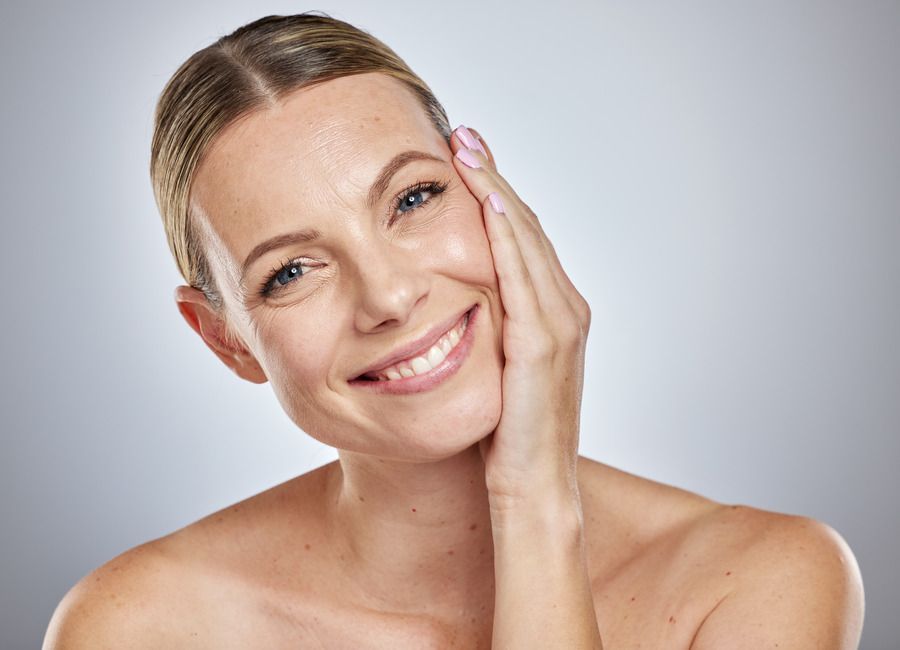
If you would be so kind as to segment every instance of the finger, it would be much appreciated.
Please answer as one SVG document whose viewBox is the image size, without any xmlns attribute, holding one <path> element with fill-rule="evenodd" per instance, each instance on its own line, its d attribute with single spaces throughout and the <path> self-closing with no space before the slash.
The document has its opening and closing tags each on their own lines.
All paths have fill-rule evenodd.
<svg viewBox="0 0 900 650">
<path fill-rule="evenodd" d="M 460 174 L 472 194 L 484 205 L 486 197 L 492 192 L 497 192 L 506 207 L 506 216 L 523 258 L 531 274 L 532 283 L 537 294 L 542 311 L 549 316 L 549 320 L 559 323 L 560 327 L 567 328 L 577 319 L 577 315 L 556 277 L 559 272 L 551 263 L 551 250 L 542 240 L 540 232 L 529 222 L 530 217 L 525 211 L 525 206 L 514 192 L 510 195 L 495 182 L 497 177 L 484 173 L 485 158 L 460 144 L 454 157 Z"/>
<path fill-rule="evenodd" d="M 525 326 L 538 330 L 534 326 L 543 323 L 543 315 L 530 272 L 521 251 L 510 223 L 504 214 L 496 211 L 489 198 L 482 205 L 486 231 L 492 254 L 502 302 L 508 319 L 516 326 Z"/>
<path fill-rule="evenodd" d="M 451 149 L 455 153 L 461 147 L 466 147 L 466 141 L 475 140 L 480 148 L 475 155 L 483 167 L 486 173 L 494 182 L 505 190 L 504 196 L 513 197 L 513 201 L 521 205 L 519 214 L 524 222 L 528 224 L 530 235 L 538 242 L 549 265 L 549 273 L 557 283 L 558 288 L 566 298 L 570 310 L 569 314 L 577 318 L 583 330 L 587 330 L 590 323 L 590 309 L 587 302 L 574 285 L 562 266 L 554 246 L 544 231 L 536 214 L 518 195 L 509 184 L 496 170 L 493 157 L 477 156 L 486 149 L 476 137 L 477 133 L 474 129 L 467 129 L 461 125 L 452 132 Z"/>
<path fill-rule="evenodd" d="M 528 205 L 523 202 L 523 207 L 537 225 L 544 245 L 549 263 L 553 270 L 553 275 L 562 291 L 567 298 L 572 310 L 579 320 L 581 326 L 585 331 L 589 328 L 591 314 L 589 304 L 582 294 L 578 291 L 571 279 L 564 269 L 551 240 L 547 237 L 542 228 L 537 217 Z"/>
</svg>

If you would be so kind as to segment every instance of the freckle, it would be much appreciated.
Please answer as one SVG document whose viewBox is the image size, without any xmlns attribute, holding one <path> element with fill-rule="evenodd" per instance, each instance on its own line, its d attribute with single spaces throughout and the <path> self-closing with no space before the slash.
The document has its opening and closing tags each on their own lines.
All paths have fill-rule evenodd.
<svg viewBox="0 0 900 650">
<path fill-rule="evenodd" d="M 365 501 L 364 497 L 363 496 L 359 496 L 359 500 L 363 502 Z"/>
<path fill-rule="evenodd" d="M 671 623 L 675 623 L 676 622 L 676 618 L 675 620 L 674 616 L 670 616 L 669 618 L 669 622 Z"/>
<path fill-rule="evenodd" d="M 484 550 L 483 548 L 479 551 L 479 555 L 480 555 L 484 554 Z"/>
<path fill-rule="evenodd" d="M 217 517 L 216 521 L 219 522 L 223 521 L 225 519 L 221 516 L 220 516 L 218 517 Z"/>
<path fill-rule="evenodd" d="M 471 623 L 475 623 L 476 621 L 477 620 L 474 617 L 470 618 L 470 620 Z"/>
<path fill-rule="evenodd" d="M 636 600 L 636 597 L 634 596 L 632 596 L 630 600 L 632 602 Z"/>
<path fill-rule="evenodd" d="M 734 505 L 732 505 L 731 508 L 733 510 L 738 508 L 740 506 Z"/>
<path fill-rule="evenodd" d="M 475 523 L 474 523 L 470 525 L 469 530 L 474 530 L 477 528 L 477 524 Z"/>
<path fill-rule="evenodd" d="M 725 574 L 726 576 L 730 576 L 732 572 L 731 571 L 727 571 Z"/>
<path fill-rule="evenodd" d="M 412 512 L 416 512 L 416 508 L 411 508 Z"/>
<path fill-rule="evenodd" d="M 454 555 L 454 551 L 452 550 L 448 550 L 448 555 Z"/>
</svg>

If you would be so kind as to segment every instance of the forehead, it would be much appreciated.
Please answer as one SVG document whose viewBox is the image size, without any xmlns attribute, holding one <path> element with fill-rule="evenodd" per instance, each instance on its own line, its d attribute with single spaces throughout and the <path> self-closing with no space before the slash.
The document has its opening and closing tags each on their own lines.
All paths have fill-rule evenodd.
<svg viewBox="0 0 900 650">
<path fill-rule="evenodd" d="M 207 151 L 196 172 L 191 193 L 191 207 L 208 241 L 226 261 L 240 260 L 259 240 L 284 231 L 287 226 L 327 228 L 322 219 L 339 219 L 343 207 L 345 219 L 362 208 L 370 184 L 386 161 L 399 152 L 416 148 L 447 159 L 446 144 L 409 88 L 394 78 L 378 73 L 367 73 L 334 79 L 292 92 L 274 106 L 262 108 L 243 117 L 220 133 Z"/>
</svg>

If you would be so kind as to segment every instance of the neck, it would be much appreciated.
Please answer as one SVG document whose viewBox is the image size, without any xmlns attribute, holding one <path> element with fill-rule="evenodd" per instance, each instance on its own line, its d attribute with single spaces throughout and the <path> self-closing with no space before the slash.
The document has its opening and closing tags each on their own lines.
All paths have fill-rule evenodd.
<svg viewBox="0 0 900 650">
<path fill-rule="evenodd" d="M 343 550 L 345 575 L 368 605 L 390 611 L 409 612 L 444 611 L 455 617 L 470 614 L 482 618 L 493 611 L 494 586 L 493 543 L 488 496 L 484 478 L 484 465 L 476 444 L 457 455 L 437 462 L 417 463 L 395 461 L 339 450 L 340 463 L 335 464 L 329 484 L 331 540 Z"/>
</svg>

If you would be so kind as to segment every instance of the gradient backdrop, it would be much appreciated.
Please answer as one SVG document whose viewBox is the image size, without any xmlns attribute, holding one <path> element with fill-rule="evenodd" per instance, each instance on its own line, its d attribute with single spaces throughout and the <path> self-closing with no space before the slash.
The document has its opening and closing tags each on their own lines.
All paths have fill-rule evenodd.
<svg viewBox="0 0 900 650">
<path fill-rule="evenodd" d="M 131 547 L 336 458 L 336 453 L 294 428 L 267 386 L 242 382 L 222 365 L 177 314 L 172 291 L 180 282 L 155 208 L 147 171 L 154 103 L 165 82 L 187 55 L 261 15 L 320 9 L 369 31 L 389 44 L 433 87 L 455 126 L 462 121 L 486 134 L 504 175 L 540 216 L 569 273 L 594 308 L 585 382 L 582 454 L 719 500 L 815 517 L 838 529 L 856 553 L 864 578 L 868 606 L 862 648 L 900 648 L 900 477 L 900 124 L 900 2 L 631 2 L 477 3 L 473 2 L 164 2 L 5 2 L 0 10 L 2 273 L 0 516 L 0 648 L 38 648 L 53 609 L 70 586 L 95 567 Z"/>
</svg>

